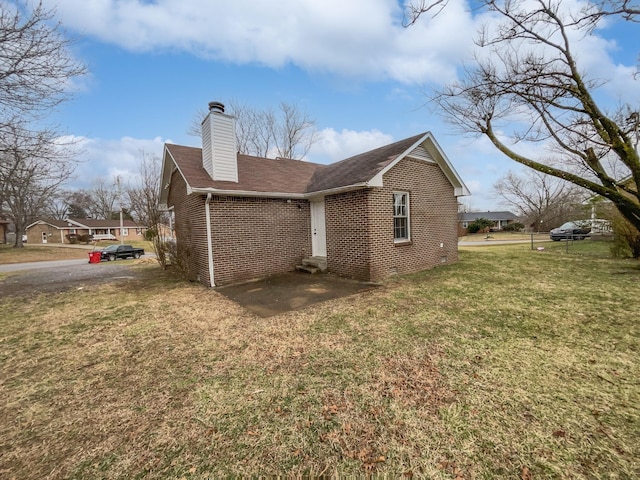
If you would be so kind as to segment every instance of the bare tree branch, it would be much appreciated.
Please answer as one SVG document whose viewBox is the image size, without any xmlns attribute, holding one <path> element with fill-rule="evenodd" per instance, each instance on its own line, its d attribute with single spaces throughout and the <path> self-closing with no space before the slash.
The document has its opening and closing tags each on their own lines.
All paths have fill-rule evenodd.
<svg viewBox="0 0 640 480">
<path fill-rule="evenodd" d="M 0 153 L 0 209 L 7 212 L 10 220 L 16 225 L 16 247 L 22 247 L 22 237 L 28 224 L 44 213 L 51 198 L 56 196 L 62 184 L 71 178 L 75 164 L 71 160 L 73 153 L 73 145 L 59 145 L 57 133 L 47 130 L 25 132 L 22 127 L 11 126 L 13 136 L 6 132 L 3 138 L 3 149 Z"/>
<path fill-rule="evenodd" d="M 510 171 L 493 185 L 497 197 L 501 199 L 501 204 L 513 209 L 523 218 L 530 227 L 537 229 L 543 228 L 548 229 L 556 227 L 568 220 L 575 218 L 576 213 L 585 197 L 585 191 L 569 183 L 533 170 L 528 170 L 520 175 Z"/>
<path fill-rule="evenodd" d="M 577 37 L 591 35 L 602 20 L 638 22 L 640 13 L 639 2 L 626 0 L 597 1 L 580 8 L 565 0 L 481 0 L 475 4 L 500 19 L 500 24 L 481 30 L 477 43 L 480 47 L 489 49 L 491 54 L 475 58 L 475 64 L 465 67 L 462 80 L 448 85 L 433 95 L 432 99 L 446 119 L 464 133 L 485 136 L 507 157 L 540 172 L 574 183 L 612 201 L 624 217 L 640 231 L 640 159 L 638 151 L 640 105 L 623 104 L 613 111 L 608 111 L 599 104 L 597 90 L 604 84 L 601 80 L 588 77 L 580 68 L 572 44 Z M 412 2 L 408 10 L 414 21 L 425 12 L 446 6 L 446 1 Z"/>
<path fill-rule="evenodd" d="M 17 118 L 28 120 L 36 119 L 48 114 L 50 110 L 69 98 L 70 81 L 86 72 L 85 67 L 70 54 L 69 48 L 71 44 L 60 24 L 54 22 L 54 11 L 45 9 L 40 1 L 30 12 L 28 3 L 18 0 L 11 2 L 0 2 L 0 126 L 3 130 Z"/>
<path fill-rule="evenodd" d="M 236 142 L 239 153 L 266 158 L 278 157 L 296 159 L 303 159 L 317 140 L 317 133 L 315 127 L 315 120 L 296 106 L 282 101 L 277 112 L 270 108 L 263 110 L 253 108 L 236 100 L 231 100 L 227 106 L 227 111 L 236 118 Z M 208 112 L 201 110 L 196 113 L 188 131 L 189 135 L 201 136 L 200 124 Z"/>
</svg>

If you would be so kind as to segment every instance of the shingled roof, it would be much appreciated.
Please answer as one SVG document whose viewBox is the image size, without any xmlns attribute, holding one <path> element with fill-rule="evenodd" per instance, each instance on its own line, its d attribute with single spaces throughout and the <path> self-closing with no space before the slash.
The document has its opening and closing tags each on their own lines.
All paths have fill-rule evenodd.
<svg viewBox="0 0 640 480">
<path fill-rule="evenodd" d="M 213 181 L 202 165 L 202 150 L 198 148 L 167 144 L 166 148 L 190 187 L 196 189 L 212 189 L 228 191 L 261 192 L 278 192 L 296 194 L 305 193 L 308 185 L 315 171 L 323 165 L 299 160 L 281 159 L 271 159 L 238 154 L 238 182 L 222 181 Z"/>
<path fill-rule="evenodd" d="M 190 192 L 202 193 L 250 195 L 310 197 L 317 193 L 352 189 L 370 186 L 379 186 L 379 176 L 418 145 L 428 144 L 433 153 L 433 161 L 439 164 L 456 189 L 457 195 L 468 195 L 468 190 L 442 152 L 432 136 L 427 132 L 354 156 L 330 165 L 323 165 L 299 160 L 281 159 L 270 159 L 238 154 L 237 159 L 238 182 L 224 181 L 214 181 L 202 166 L 202 149 L 171 144 L 165 144 L 165 150 L 163 172 L 163 189 L 161 195 L 161 204 L 166 201 L 171 173 L 175 166 L 184 178 Z"/>
<path fill-rule="evenodd" d="M 395 160 L 398 156 L 405 152 L 425 135 L 424 133 L 360 154 L 359 154 L 333 164 L 324 166 L 315 172 L 307 188 L 307 193 L 316 192 L 365 183 L 369 181 Z"/>
</svg>

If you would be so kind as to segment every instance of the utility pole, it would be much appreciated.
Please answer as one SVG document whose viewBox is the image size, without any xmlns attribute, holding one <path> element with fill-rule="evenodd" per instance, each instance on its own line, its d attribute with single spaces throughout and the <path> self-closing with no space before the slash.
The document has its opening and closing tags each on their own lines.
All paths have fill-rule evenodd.
<svg viewBox="0 0 640 480">
<path fill-rule="evenodd" d="M 116 180 L 118 188 L 119 207 L 120 233 L 120 245 L 124 244 L 123 231 L 123 218 L 122 197 L 121 184 L 120 180 L 120 176 L 116 176 Z"/>
</svg>

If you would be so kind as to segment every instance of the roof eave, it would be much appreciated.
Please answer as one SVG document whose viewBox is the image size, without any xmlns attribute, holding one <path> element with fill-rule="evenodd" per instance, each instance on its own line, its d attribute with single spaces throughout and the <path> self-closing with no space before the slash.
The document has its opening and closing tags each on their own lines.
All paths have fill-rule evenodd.
<svg viewBox="0 0 640 480">
<path fill-rule="evenodd" d="M 198 194 L 202 195 L 211 193 L 210 194 L 222 196 L 256 197 L 279 198 L 290 198 L 302 199 L 306 198 L 306 194 L 302 193 L 272 192 L 264 192 L 240 190 L 232 190 L 218 189 L 210 187 L 190 187 L 186 190 L 188 194 Z"/>
<path fill-rule="evenodd" d="M 455 197 L 472 195 L 466 186 L 448 158 L 435 139 L 431 132 L 427 132 L 412 145 L 386 166 L 371 179 L 368 183 L 376 183 L 376 186 L 382 186 L 384 175 L 399 162 L 410 154 L 414 149 L 428 140 L 436 151 L 435 163 L 439 166 L 453 187 Z"/>
<path fill-rule="evenodd" d="M 167 145 L 165 143 L 162 166 L 162 175 L 160 184 L 160 188 L 158 204 L 167 204 L 169 191 L 171 184 L 171 176 L 175 168 L 178 170 L 189 188 L 189 184 L 186 178 L 180 170 L 176 162 Z"/>
<path fill-rule="evenodd" d="M 330 189 L 307 192 L 303 193 L 281 192 L 266 192 L 239 190 L 231 190 L 219 189 L 208 187 L 189 187 L 187 193 L 190 194 L 198 194 L 202 195 L 210 193 L 214 195 L 227 196 L 254 197 L 273 198 L 305 199 L 342 193 L 354 190 L 383 185 L 372 184 L 368 181 L 355 184 L 347 185 Z"/>
</svg>

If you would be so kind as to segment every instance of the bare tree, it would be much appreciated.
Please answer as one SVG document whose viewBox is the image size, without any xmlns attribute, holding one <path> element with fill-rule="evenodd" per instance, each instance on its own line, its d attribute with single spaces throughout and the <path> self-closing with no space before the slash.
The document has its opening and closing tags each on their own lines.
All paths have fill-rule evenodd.
<svg viewBox="0 0 640 480">
<path fill-rule="evenodd" d="M 91 217 L 91 208 L 93 202 L 89 193 L 86 190 L 80 189 L 79 190 L 65 191 L 61 194 L 64 200 L 64 204 L 66 208 L 66 218 L 87 218 Z"/>
<path fill-rule="evenodd" d="M 158 204 L 160 188 L 160 180 L 161 158 L 155 155 L 148 155 L 143 152 L 138 171 L 138 179 L 136 183 L 127 187 L 126 191 L 127 201 L 130 206 L 130 210 L 137 222 L 149 228 L 155 228 L 162 219 L 162 213 L 158 209 Z"/>
<path fill-rule="evenodd" d="M 28 2 L 19 0 L 0 2 L 0 133 L 7 133 L 10 141 L 15 132 L 8 127 L 18 119 L 29 121 L 45 115 L 54 107 L 68 98 L 69 82 L 74 78 L 85 73 L 85 67 L 69 53 L 70 42 L 60 24 L 54 21 L 54 11 L 44 8 L 40 1 L 30 10 Z"/>
<path fill-rule="evenodd" d="M 509 172 L 495 183 L 493 187 L 502 204 L 515 211 L 517 215 L 525 219 L 526 223 L 535 230 L 555 228 L 579 213 L 582 208 L 581 202 L 585 200 L 585 191 L 570 183 L 534 170 L 529 170 L 520 175 L 513 172 Z"/>
<path fill-rule="evenodd" d="M 45 208 L 44 212 L 46 216 L 52 219 L 59 220 L 66 220 L 68 217 L 69 207 L 65 197 L 65 192 L 60 192 L 50 198 Z"/>
<path fill-rule="evenodd" d="M 56 143 L 57 133 L 47 130 L 36 132 L 26 132 L 13 125 L 11 140 L 5 131 L 3 149 L 0 153 L 0 198 L 2 209 L 8 212 L 8 218 L 14 223 L 16 230 L 15 247 L 23 247 L 22 238 L 28 224 L 45 212 L 48 202 L 56 196 L 61 185 L 71 177 L 74 164 L 68 160 L 72 154 L 71 146 L 64 146 Z"/>
<path fill-rule="evenodd" d="M 472 66 L 466 67 L 463 79 L 447 86 L 432 97 L 449 121 L 463 132 L 486 136 L 506 157 L 540 172 L 557 177 L 589 190 L 610 200 L 627 220 L 640 232 L 640 159 L 637 148 L 640 119 L 640 106 L 624 103 L 613 111 L 606 111 L 597 94 L 603 82 L 589 77 L 581 70 L 572 42 L 580 41 L 580 35 L 587 36 L 604 21 L 638 22 L 640 13 L 639 2 L 626 0 L 586 2 L 577 8 L 573 2 L 559 0 L 480 0 L 477 5 L 501 19 L 500 25 L 483 28 L 476 42 L 481 47 L 489 50 L 490 55 L 477 56 Z M 409 23 L 413 23 L 425 12 L 446 8 L 446 1 L 413 2 L 413 10 L 409 12 Z M 540 148 L 518 148 L 518 142 L 539 144 Z M 545 151 L 545 156 L 531 156 L 535 151 Z M 616 173 L 609 167 L 617 164 Z M 622 181 L 630 176 L 633 182 Z"/>
<path fill-rule="evenodd" d="M 92 182 L 91 188 L 86 192 L 89 196 L 91 200 L 89 207 L 89 213 L 93 218 L 104 219 L 111 219 L 116 211 L 116 201 L 119 195 L 119 192 L 115 183 L 102 177 L 96 177 Z"/>
<path fill-rule="evenodd" d="M 315 127 L 315 120 L 296 106 L 285 102 L 280 103 L 278 110 L 269 109 L 261 110 L 253 108 L 235 100 L 231 100 L 227 106 L 227 112 L 236 118 L 236 140 L 238 151 L 243 154 L 267 158 L 278 157 L 282 158 L 303 159 L 317 140 L 317 133 Z M 202 120 L 208 112 L 199 109 L 188 131 L 189 135 L 200 136 L 200 127 Z"/>
<path fill-rule="evenodd" d="M 156 258 L 161 266 L 165 268 L 167 264 L 167 254 L 166 243 L 167 239 L 161 234 L 167 228 L 166 224 L 168 220 L 166 212 L 161 211 L 158 206 L 159 202 L 161 171 L 161 159 L 157 156 L 147 155 L 143 152 L 138 174 L 139 179 L 137 184 L 129 186 L 126 192 L 129 204 L 137 222 L 145 226 L 152 234 L 152 240 Z"/>
</svg>

